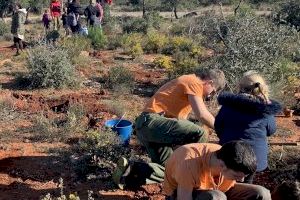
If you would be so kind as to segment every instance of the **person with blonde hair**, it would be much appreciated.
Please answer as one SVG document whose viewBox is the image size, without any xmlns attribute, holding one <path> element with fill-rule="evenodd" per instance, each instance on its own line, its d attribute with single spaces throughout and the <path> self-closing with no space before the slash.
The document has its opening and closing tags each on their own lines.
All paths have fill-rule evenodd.
<svg viewBox="0 0 300 200">
<path fill-rule="evenodd" d="M 268 165 L 268 146 L 267 137 L 270 136 L 276 132 L 276 127 L 275 114 L 281 111 L 282 107 L 280 103 L 269 98 L 269 89 L 267 84 L 263 77 L 258 73 L 254 71 L 249 71 L 244 74 L 240 81 L 238 86 L 239 90 L 238 94 L 229 93 L 227 92 L 219 95 L 218 100 L 219 104 L 222 106 L 215 119 L 215 130 L 217 135 L 220 140 L 219 142 L 221 145 L 232 140 L 241 140 L 251 145 L 257 157 L 257 168 L 256 172 L 260 172 L 266 169 Z M 245 178 L 245 182 L 252 184 L 255 172 Z"/>
</svg>

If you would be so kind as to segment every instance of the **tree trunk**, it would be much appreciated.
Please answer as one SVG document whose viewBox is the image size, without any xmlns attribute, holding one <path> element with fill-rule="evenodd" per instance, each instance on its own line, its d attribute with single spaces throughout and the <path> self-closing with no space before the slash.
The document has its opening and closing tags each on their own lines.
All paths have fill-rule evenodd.
<svg viewBox="0 0 300 200">
<path fill-rule="evenodd" d="M 143 8 L 142 9 L 143 15 L 142 15 L 144 19 L 146 13 L 145 4 L 145 0 L 143 0 L 142 4 Z"/>
</svg>

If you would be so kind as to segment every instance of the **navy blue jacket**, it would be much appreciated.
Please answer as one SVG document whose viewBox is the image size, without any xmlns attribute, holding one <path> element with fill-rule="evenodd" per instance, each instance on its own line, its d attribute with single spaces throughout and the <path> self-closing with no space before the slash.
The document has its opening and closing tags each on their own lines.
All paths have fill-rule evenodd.
<svg viewBox="0 0 300 200">
<path fill-rule="evenodd" d="M 271 99 L 271 104 L 266 104 L 258 100 L 256 100 L 244 94 L 223 93 L 219 95 L 218 100 L 219 104 L 222 106 L 215 120 L 215 130 L 220 140 L 221 145 L 227 142 L 234 140 L 242 140 L 250 144 L 253 148 L 257 158 L 257 171 L 261 171 L 267 168 L 268 164 L 268 146 L 267 137 L 275 133 L 276 131 L 276 123 L 274 115 L 281 111 L 281 105 L 277 102 Z"/>
</svg>

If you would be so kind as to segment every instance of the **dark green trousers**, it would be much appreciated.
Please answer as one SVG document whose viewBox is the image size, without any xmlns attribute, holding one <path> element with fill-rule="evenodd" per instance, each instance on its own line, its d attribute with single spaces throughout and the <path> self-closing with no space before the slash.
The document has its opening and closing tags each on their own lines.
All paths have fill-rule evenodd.
<svg viewBox="0 0 300 200">
<path fill-rule="evenodd" d="M 187 120 L 180 120 L 172 118 L 167 118 L 162 115 L 154 113 L 142 113 L 136 120 L 136 130 L 137 136 L 142 145 L 145 147 L 152 161 L 153 162 L 165 166 L 165 161 L 169 158 L 173 151 L 174 147 L 185 144 L 203 142 L 207 142 L 207 135 L 204 130 L 199 126 Z"/>
</svg>

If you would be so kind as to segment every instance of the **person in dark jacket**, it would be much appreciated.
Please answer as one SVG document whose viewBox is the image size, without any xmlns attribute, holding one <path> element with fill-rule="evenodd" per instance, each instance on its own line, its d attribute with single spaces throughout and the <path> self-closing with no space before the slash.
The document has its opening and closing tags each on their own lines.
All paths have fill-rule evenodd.
<svg viewBox="0 0 300 200">
<path fill-rule="evenodd" d="M 79 0 L 73 0 L 72 3 L 69 4 L 67 9 L 68 19 L 68 23 L 71 29 L 72 33 L 76 33 L 79 32 L 80 28 L 81 28 L 80 17 L 83 13 L 82 8 L 79 2 Z"/>
<path fill-rule="evenodd" d="M 97 8 L 95 4 L 94 6 L 93 0 L 90 0 L 90 2 L 89 7 L 88 5 L 84 11 L 84 14 L 87 18 L 87 24 L 91 26 L 97 25 L 99 24 L 100 26 L 100 19 L 99 21 L 100 12 Z"/>
<path fill-rule="evenodd" d="M 268 165 L 268 144 L 267 137 L 270 136 L 276 132 L 276 123 L 274 115 L 281 111 L 282 107 L 277 101 L 268 99 L 268 87 L 262 77 L 257 72 L 248 72 L 241 80 L 239 86 L 240 94 L 227 93 L 219 94 L 218 101 L 222 106 L 215 119 L 215 130 L 220 140 L 219 142 L 221 145 L 233 140 L 242 140 L 250 144 L 253 148 L 257 157 L 257 172 L 260 172 L 266 169 Z M 249 183 L 253 183 L 254 173 L 245 178 L 245 182 Z"/>
</svg>

